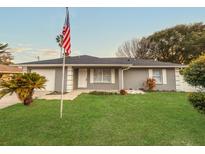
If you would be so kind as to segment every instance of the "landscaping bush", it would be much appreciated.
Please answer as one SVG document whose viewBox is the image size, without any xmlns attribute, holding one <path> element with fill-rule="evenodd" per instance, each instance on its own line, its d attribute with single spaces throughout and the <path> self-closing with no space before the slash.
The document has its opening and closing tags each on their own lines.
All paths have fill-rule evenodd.
<svg viewBox="0 0 205 154">
<path fill-rule="evenodd" d="M 196 92 L 194 93 L 189 94 L 188 99 L 194 107 L 195 108 L 201 112 L 205 113 L 205 93 L 203 92 L 202 91 L 203 88 L 205 88 L 205 55 L 203 55 L 201 56 L 195 60 L 192 61 L 189 65 L 189 66 L 184 69 L 183 70 L 182 74 L 184 75 L 184 78 L 186 82 L 193 86 L 200 88 L 201 91 L 197 93 Z"/>
<path fill-rule="evenodd" d="M 44 89 L 45 87 L 45 82 L 47 81 L 45 77 L 40 75 L 36 73 L 26 73 L 22 74 L 16 74 L 12 76 L 10 80 L 6 81 L 6 80 L 1 81 L 0 84 L 0 99 L 5 96 L 5 95 L 14 93 L 15 92 L 20 100 L 22 101 L 24 105 L 28 105 L 32 103 L 33 99 L 33 94 L 35 89 Z"/>
<path fill-rule="evenodd" d="M 205 88 L 205 55 L 200 56 L 198 59 L 192 61 L 189 65 L 189 66 L 184 69 L 182 73 L 183 73 L 185 81 L 189 83 L 189 84 L 193 86 Z"/>
<path fill-rule="evenodd" d="M 205 113 L 205 93 L 203 92 L 197 92 L 199 93 L 193 92 L 195 93 L 190 93 L 188 97 L 188 99 L 195 109 L 196 108 L 199 112 L 204 113 Z"/>
<path fill-rule="evenodd" d="M 145 86 L 147 90 L 152 91 L 153 91 L 156 86 L 156 80 L 152 78 L 148 78 L 145 83 Z"/>
<path fill-rule="evenodd" d="M 127 93 L 127 91 L 123 89 L 121 89 L 120 92 L 121 95 L 126 95 Z"/>
<path fill-rule="evenodd" d="M 88 94 L 99 95 L 117 95 L 119 93 L 115 92 L 109 92 L 97 91 L 93 91 Z"/>
</svg>

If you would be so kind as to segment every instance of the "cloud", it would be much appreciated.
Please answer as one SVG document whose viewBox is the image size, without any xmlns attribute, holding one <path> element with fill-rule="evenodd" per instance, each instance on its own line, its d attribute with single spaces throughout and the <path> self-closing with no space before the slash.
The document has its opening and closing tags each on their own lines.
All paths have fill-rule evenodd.
<svg viewBox="0 0 205 154">
<path fill-rule="evenodd" d="M 16 45 L 19 47 L 31 47 L 32 45 L 33 44 L 25 43 L 17 43 Z"/>
<path fill-rule="evenodd" d="M 41 55 L 45 56 L 54 57 L 59 56 L 60 55 L 60 51 L 56 49 L 42 48 L 44 49 L 38 49 L 38 52 L 42 54 Z"/>
<path fill-rule="evenodd" d="M 78 56 L 83 54 L 81 52 L 77 50 L 73 50 L 72 52 L 71 50 L 71 56 Z"/>
<path fill-rule="evenodd" d="M 9 51 L 12 52 L 16 53 L 16 52 L 20 53 L 21 52 L 31 51 L 32 49 L 33 48 L 23 47 L 18 47 L 14 48 L 10 48 Z"/>
</svg>

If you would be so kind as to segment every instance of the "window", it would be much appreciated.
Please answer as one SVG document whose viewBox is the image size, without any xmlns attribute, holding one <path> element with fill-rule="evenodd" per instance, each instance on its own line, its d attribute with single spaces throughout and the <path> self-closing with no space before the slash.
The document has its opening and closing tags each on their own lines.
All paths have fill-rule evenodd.
<svg viewBox="0 0 205 154">
<path fill-rule="evenodd" d="M 97 83 L 111 83 L 111 69 L 94 69 L 94 82 Z"/>
<path fill-rule="evenodd" d="M 153 72 L 153 77 L 156 81 L 157 84 L 162 84 L 162 71 L 157 69 L 154 69 Z"/>
</svg>

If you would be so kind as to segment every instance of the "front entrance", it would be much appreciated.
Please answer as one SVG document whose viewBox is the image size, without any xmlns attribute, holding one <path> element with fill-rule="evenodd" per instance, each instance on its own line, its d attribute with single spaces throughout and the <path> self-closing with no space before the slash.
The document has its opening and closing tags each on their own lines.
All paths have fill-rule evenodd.
<svg viewBox="0 0 205 154">
<path fill-rule="evenodd" d="M 78 88 L 87 88 L 87 69 L 83 68 L 84 69 L 81 68 L 79 69 L 78 70 Z"/>
</svg>

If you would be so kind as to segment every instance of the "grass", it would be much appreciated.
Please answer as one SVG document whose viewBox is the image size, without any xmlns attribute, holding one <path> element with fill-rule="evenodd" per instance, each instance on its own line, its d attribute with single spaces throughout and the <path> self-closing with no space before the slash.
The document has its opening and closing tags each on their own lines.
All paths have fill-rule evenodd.
<svg viewBox="0 0 205 154">
<path fill-rule="evenodd" d="M 59 120 L 59 101 L 55 100 L 50 101 L 42 100 L 35 100 L 31 106 L 27 107 L 20 104 L 16 105 L 0 110 L 0 145 L 205 145 L 205 116 L 194 110 L 187 100 L 186 93 L 148 93 L 144 95 L 129 95 L 125 96 L 115 95 L 99 95 L 83 94 L 73 101 L 65 101 L 64 106 L 64 112 L 63 119 Z"/>
</svg>

